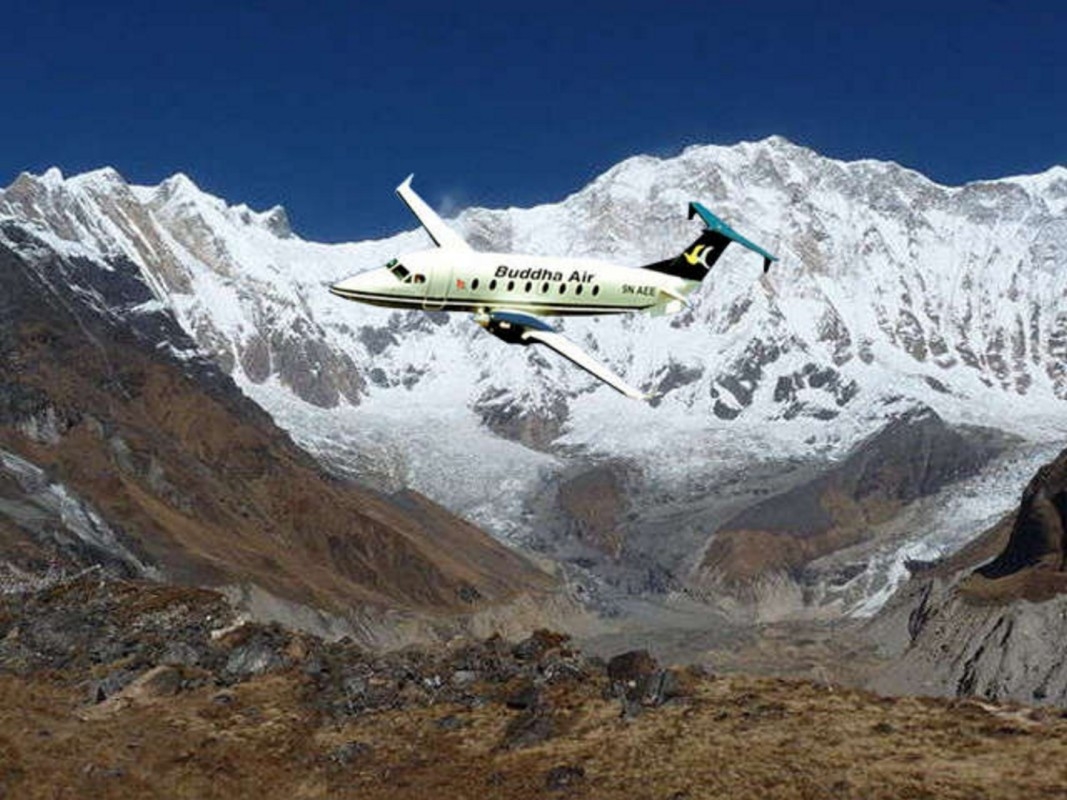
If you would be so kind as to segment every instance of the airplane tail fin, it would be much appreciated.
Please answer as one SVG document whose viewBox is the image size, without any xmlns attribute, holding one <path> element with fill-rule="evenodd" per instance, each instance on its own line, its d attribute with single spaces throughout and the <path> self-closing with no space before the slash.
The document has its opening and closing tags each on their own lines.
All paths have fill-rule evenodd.
<svg viewBox="0 0 1067 800">
<path fill-rule="evenodd" d="M 768 270 L 772 262 L 777 261 L 777 257 L 742 236 L 698 202 L 690 202 L 688 214 L 689 219 L 699 215 L 706 226 L 700 237 L 681 254 L 673 258 L 647 265 L 643 268 L 698 282 L 703 280 L 730 243 L 736 242 L 762 256 L 764 260 L 764 273 Z"/>
</svg>

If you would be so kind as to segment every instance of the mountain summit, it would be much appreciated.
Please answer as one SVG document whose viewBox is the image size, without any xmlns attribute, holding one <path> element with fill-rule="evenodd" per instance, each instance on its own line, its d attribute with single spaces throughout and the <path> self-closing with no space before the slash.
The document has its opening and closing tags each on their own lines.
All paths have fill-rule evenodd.
<svg viewBox="0 0 1067 800">
<path fill-rule="evenodd" d="M 640 578 L 639 585 L 684 586 L 712 534 L 727 518 L 776 489 L 797 485 L 789 470 L 818 470 L 902 415 L 929 408 L 949 425 L 980 424 L 1040 445 L 1067 433 L 1067 169 L 947 188 L 892 162 L 832 160 L 779 137 L 727 147 L 695 146 L 670 159 L 641 156 L 625 160 L 559 203 L 527 209 L 467 209 L 450 223 L 477 249 L 596 256 L 635 265 L 667 257 L 693 236 L 685 204 L 697 199 L 782 257 L 768 276 L 729 251 L 683 313 L 664 318 L 567 319 L 559 327 L 633 384 L 659 397 L 651 406 L 611 396 L 581 371 L 525 348 L 509 348 L 482 334 L 462 316 L 390 311 L 337 301 L 326 290 L 333 281 L 430 244 L 421 230 L 355 244 L 327 245 L 305 241 L 290 231 L 280 208 L 258 213 L 211 196 L 180 174 L 155 187 L 130 186 L 112 169 L 65 178 L 56 170 L 20 178 L 0 195 L 0 218 L 88 270 L 136 269 L 152 292 L 151 306 L 168 310 L 195 344 L 299 441 L 331 465 L 381 489 L 414 488 L 500 536 L 579 561 L 671 575 L 670 580 Z M 575 539 L 566 507 L 548 500 L 574 476 L 606 466 L 624 478 L 609 553 Z M 979 521 L 1006 510 L 1039 454 L 1001 470 L 972 512 Z M 936 516 L 915 534 L 939 553 Z M 903 558 L 882 553 L 883 569 L 897 569 Z M 114 311 L 136 316 L 139 306 Z"/>
</svg>

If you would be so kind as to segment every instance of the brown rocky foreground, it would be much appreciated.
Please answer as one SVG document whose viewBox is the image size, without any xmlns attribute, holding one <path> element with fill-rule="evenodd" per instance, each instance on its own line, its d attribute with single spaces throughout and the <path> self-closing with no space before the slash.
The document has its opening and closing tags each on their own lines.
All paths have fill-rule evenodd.
<svg viewBox="0 0 1067 800">
<path fill-rule="evenodd" d="M 662 669 L 644 652 L 631 652 L 606 661 L 576 653 L 565 637 L 543 631 L 516 645 L 493 639 L 434 649 L 371 654 L 348 642 L 329 643 L 273 626 L 239 624 L 221 597 L 211 592 L 136 582 L 101 582 L 90 577 L 35 594 L 0 597 L 0 796 L 16 798 L 151 797 L 189 798 L 570 797 L 607 798 L 968 798 L 1067 797 L 1067 719 L 1058 711 L 964 701 L 892 698 L 805 681 L 714 675 L 702 669 Z"/>
</svg>

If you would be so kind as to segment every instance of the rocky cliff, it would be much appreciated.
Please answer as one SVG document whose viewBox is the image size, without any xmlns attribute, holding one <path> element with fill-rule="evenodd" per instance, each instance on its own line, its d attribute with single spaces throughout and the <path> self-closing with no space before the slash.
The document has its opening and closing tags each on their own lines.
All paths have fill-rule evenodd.
<svg viewBox="0 0 1067 800">
<path fill-rule="evenodd" d="M 914 564 L 915 576 L 870 624 L 868 633 L 894 660 L 873 683 L 881 691 L 984 697 L 989 699 L 1067 705 L 1067 574 L 1064 570 L 1064 532 L 1067 521 L 1067 454 L 1066 450 L 1052 462 L 1039 470 L 1024 490 L 1018 510 L 951 558 L 930 564 Z"/>
<path fill-rule="evenodd" d="M 689 584 L 699 593 L 725 594 L 754 603 L 761 618 L 803 614 L 806 604 L 822 605 L 825 614 L 837 603 L 857 602 L 863 595 L 849 596 L 846 586 L 865 569 L 861 554 L 900 537 L 892 524 L 905 508 L 979 473 L 1011 440 L 995 430 L 949 426 L 930 409 L 904 413 L 851 451 L 845 459 L 742 511 L 715 531 Z M 839 553 L 848 554 L 844 559 L 827 557 Z M 822 594 L 811 594 L 822 586 Z"/>
</svg>

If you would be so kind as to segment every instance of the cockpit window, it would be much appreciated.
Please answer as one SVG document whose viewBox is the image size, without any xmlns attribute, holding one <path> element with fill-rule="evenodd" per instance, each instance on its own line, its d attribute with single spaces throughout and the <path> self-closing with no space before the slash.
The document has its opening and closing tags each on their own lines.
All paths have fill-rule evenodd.
<svg viewBox="0 0 1067 800">
<path fill-rule="evenodd" d="M 385 268 L 391 271 L 394 276 L 401 282 L 410 282 L 410 274 L 409 270 L 399 263 L 398 259 L 392 259 L 386 264 Z"/>
</svg>

